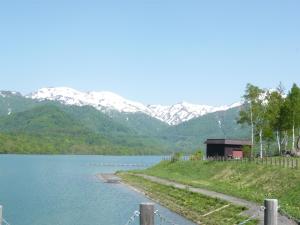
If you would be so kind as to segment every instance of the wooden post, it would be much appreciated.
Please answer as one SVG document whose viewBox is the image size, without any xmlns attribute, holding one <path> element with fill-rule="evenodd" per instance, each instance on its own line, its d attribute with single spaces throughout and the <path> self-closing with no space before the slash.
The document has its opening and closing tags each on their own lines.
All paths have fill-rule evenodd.
<svg viewBox="0 0 300 225">
<path fill-rule="evenodd" d="M 279 161 L 279 165 L 281 168 L 281 157 L 280 155 Z"/>
<path fill-rule="evenodd" d="M 273 164 L 273 158 L 271 156 L 271 167 Z M 275 164 L 276 164 L 276 163 L 275 162 Z"/>
<path fill-rule="evenodd" d="M 265 207 L 264 212 L 264 225 L 277 225 L 278 215 L 278 200 L 276 199 L 265 199 L 264 204 Z"/>
<path fill-rule="evenodd" d="M 2 215 L 3 211 L 2 213 L 3 209 L 3 208 L 0 204 L 0 225 L 2 225 L 3 217 L 3 213 Z"/>
<path fill-rule="evenodd" d="M 140 225 L 154 225 L 154 203 L 141 203 L 140 206 Z"/>
</svg>

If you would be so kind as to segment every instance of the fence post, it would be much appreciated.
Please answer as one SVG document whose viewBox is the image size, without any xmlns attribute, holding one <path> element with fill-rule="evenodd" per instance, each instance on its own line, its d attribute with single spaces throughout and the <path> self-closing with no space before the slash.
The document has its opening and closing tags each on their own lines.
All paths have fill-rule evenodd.
<svg viewBox="0 0 300 225">
<path fill-rule="evenodd" d="M 154 203 L 141 203 L 140 206 L 140 225 L 154 225 Z"/>
<path fill-rule="evenodd" d="M 264 204 L 265 209 L 264 210 L 264 225 L 277 225 L 278 209 L 278 200 L 276 199 L 265 199 Z"/>
<path fill-rule="evenodd" d="M 2 205 L 0 205 L 0 225 L 2 225 L 3 217 L 3 213 L 2 215 L 3 211 L 2 213 L 3 209 Z"/>
<path fill-rule="evenodd" d="M 270 160 L 271 162 L 271 167 L 273 164 L 273 158 L 271 156 Z"/>
</svg>

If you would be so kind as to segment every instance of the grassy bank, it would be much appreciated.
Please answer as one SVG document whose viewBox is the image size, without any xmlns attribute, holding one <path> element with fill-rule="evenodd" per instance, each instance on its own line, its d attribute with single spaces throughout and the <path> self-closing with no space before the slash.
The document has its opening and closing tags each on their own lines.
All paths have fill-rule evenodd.
<svg viewBox="0 0 300 225">
<path fill-rule="evenodd" d="M 144 171 L 138 171 L 142 173 L 167 179 L 190 185 L 195 187 L 199 187 L 208 189 L 253 201 L 263 204 L 262 203 L 265 198 L 275 198 L 279 199 L 281 210 L 286 212 L 289 215 L 300 220 L 300 170 L 288 168 L 283 168 L 275 166 L 258 165 L 253 163 L 221 162 L 209 161 L 180 161 L 173 163 L 166 161 Z"/>
<path fill-rule="evenodd" d="M 245 210 L 245 207 L 236 206 L 224 201 L 214 198 L 207 197 L 203 195 L 197 193 L 193 193 L 187 190 L 183 190 L 168 186 L 152 182 L 141 177 L 135 176 L 134 174 L 124 173 L 117 174 L 122 177 L 123 181 L 141 190 L 147 194 L 150 198 L 155 200 L 159 202 L 166 207 L 191 220 L 198 224 L 201 220 L 201 224 L 212 225 L 227 225 L 238 224 L 248 218 L 239 214 Z M 250 221 L 246 224 L 251 225 L 257 224 L 257 221 Z M 222 209 L 215 212 L 214 211 L 218 209 Z"/>
</svg>

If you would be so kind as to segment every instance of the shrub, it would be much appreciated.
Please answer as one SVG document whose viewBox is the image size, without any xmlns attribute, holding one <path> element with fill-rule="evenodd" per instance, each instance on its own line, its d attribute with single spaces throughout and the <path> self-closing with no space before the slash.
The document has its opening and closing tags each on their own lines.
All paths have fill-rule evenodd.
<svg viewBox="0 0 300 225">
<path fill-rule="evenodd" d="M 242 151 L 243 149 L 243 157 L 247 158 L 251 158 L 251 153 L 252 151 L 250 146 L 243 146 Z"/>
<path fill-rule="evenodd" d="M 190 158 L 190 160 L 195 161 L 204 159 L 203 158 L 203 151 L 202 150 L 198 150 L 192 154 Z"/>
<path fill-rule="evenodd" d="M 177 152 L 173 154 L 171 158 L 171 162 L 173 163 L 178 161 L 182 158 L 183 154 L 181 152 Z"/>
</svg>

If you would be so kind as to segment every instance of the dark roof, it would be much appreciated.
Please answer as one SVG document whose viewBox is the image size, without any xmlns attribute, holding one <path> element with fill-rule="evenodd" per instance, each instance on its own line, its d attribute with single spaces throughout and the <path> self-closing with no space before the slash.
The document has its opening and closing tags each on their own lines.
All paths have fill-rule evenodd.
<svg viewBox="0 0 300 225">
<path fill-rule="evenodd" d="M 233 139 L 207 139 L 205 142 L 205 144 L 219 144 L 236 145 L 243 145 L 252 146 L 251 141 L 247 140 Z"/>
</svg>

